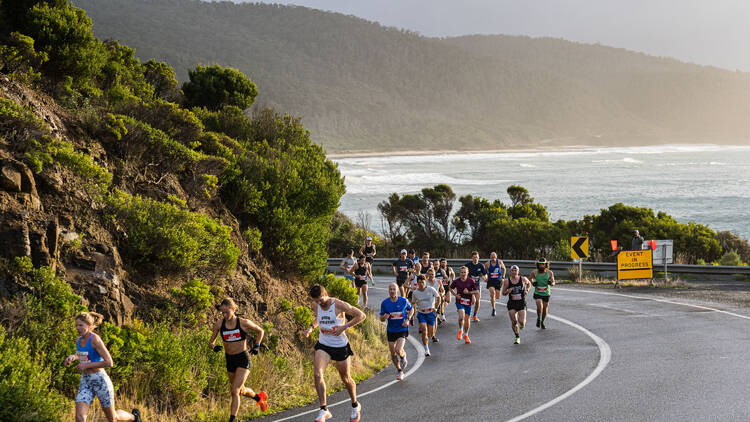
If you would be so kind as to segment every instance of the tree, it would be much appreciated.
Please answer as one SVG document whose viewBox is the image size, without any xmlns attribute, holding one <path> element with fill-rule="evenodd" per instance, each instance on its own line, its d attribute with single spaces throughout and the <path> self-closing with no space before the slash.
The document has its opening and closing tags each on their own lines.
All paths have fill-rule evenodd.
<svg viewBox="0 0 750 422">
<path fill-rule="evenodd" d="M 163 62 L 157 62 L 152 59 L 143 63 L 144 75 L 146 81 L 153 86 L 155 97 L 171 101 L 176 100 L 179 96 L 178 84 L 174 70 L 170 66 Z"/>
<path fill-rule="evenodd" d="M 522 186 L 516 185 L 512 185 L 507 188 L 507 192 L 510 197 L 512 206 L 525 205 L 533 202 L 534 200 L 529 194 L 528 190 Z"/>
<path fill-rule="evenodd" d="M 183 84 L 182 90 L 185 97 L 185 107 L 203 107 L 215 111 L 229 105 L 238 107 L 243 110 L 250 107 L 258 94 L 256 85 L 239 70 L 231 68 L 224 68 L 218 65 L 204 66 L 198 66 L 189 72 L 189 81 Z"/>
</svg>

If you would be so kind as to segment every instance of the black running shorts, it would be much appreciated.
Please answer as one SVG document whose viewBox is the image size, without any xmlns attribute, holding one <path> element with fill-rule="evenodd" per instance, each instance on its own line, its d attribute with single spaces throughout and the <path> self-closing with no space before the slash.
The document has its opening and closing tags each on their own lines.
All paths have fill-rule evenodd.
<svg viewBox="0 0 750 422">
<path fill-rule="evenodd" d="M 400 338 L 407 338 L 410 332 L 406 331 L 396 332 L 392 332 L 388 331 L 387 334 L 387 338 L 388 342 L 395 342 Z"/>
<path fill-rule="evenodd" d="M 349 356 L 353 356 L 354 354 L 348 342 L 344 347 L 332 347 L 324 345 L 319 342 L 317 342 L 314 348 L 316 350 L 321 350 L 327 353 L 333 361 L 345 361 Z"/>
<path fill-rule="evenodd" d="M 489 280 L 487 282 L 487 289 L 492 288 L 496 289 L 497 291 L 501 290 L 502 286 L 502 281 L 498 280 L 497 281 Z"/>
<path fill-rule="evenodd" d="M 250 369 L 251 367 L 251 360 L 249 352 L 247 350 L 237 354 L 225 354 L 226 360 L 226 367 L 228 372 L 233 373 L 239 368 Z"/>
<path fill-rule="evenodd" d="M 535 300 L 540 299 L 544 302 L 549 302 L 550 296 L 546 295 L 546 296 L 535 294 L 534 292 L 533 297 Z"/>
<path fill-rule="evenodd" d="M 520 311 L 526 309 L 526 304 L 525 300 L 509 300 L 507 303 L 507 309 L 510 310 Z"/>
<path fill-rule="evenodd" d="M 355 279 L 354 281 L 357 288 L 368 285 L 367 284 L 367 280 L 365 279 L 366 280 Z"/>
</svg>

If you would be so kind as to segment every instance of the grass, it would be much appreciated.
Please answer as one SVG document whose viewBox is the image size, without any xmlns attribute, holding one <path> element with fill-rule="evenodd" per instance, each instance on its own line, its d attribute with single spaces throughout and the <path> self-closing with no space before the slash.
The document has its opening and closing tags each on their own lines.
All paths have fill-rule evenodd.
<svg viewBox="0 0 750 422">
<path fill-rule="evenodd" d="M 253 357 L 253 365 L 245 385 L 255 391 L 264 390 L 269 394 L 269 414 L 295 407 L 302 406 L 317 400 L 313 382 L 312 347 L 314 343 L 310 340 L 303 353 L 296 349 L 284 355 L 267 352 Z M 352 359 L 351 374 L 357 383 L 377 373 L 390 363 L 387 344 L 385 340 L 385 327 L 377 321 L 375 314 L 366 309 L 367 319 L 354 329 L 346 332 L 355 355 Z M 227 382 L 223 394 L 206 396 L 194 404 L 170 412 L 166 408 L 146 407 L 139 403 L 126 391 L 121 391 L 116 394 L 116 407 L 128 410 L 138 406 L 145 420 L 155 420 L 169 422 L 192 420 L 211 422 L 227 421 L 229 414 L 230 395 Z M 344 387 L 333 365 L 329 365 L 325 374 L 328 395 L 340 390 Z M 259 410 L 250 399 L 242 399 L 239 414 L 240 420 L 262 416 Z M 99 405 L 93 405 L 87 420 L 97 422 L 106 420 Z M 74 411 L 71 411 L 63 420 L 67 422 L 74 422 Z"/>
<path fill-rule="evenodd" d="M 637 287 L 644 288 L 667 289 L 680 289 L 689 288 L 681 278 L 671 278 L 666 282 L 662 279 L 657 278 L 653 280 L 644 279 L 636 280 L 626 280 L 619 282 L 619 286 L 624 287 Z M 618 285 L 617 280 L 613 278 L 603 277 L 591 274 L 584 274 L 584 278 L 579 278 L 575 280 L 562 280 L 558 281 L 558 284 L 571 284 L 594 285 Z"/>
</svg>

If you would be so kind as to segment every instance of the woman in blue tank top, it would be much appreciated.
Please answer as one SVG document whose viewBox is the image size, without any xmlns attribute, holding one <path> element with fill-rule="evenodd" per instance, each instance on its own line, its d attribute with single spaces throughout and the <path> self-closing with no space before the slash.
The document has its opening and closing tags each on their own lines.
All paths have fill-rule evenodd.
<svg viewBox="0 0 750 422">
<path fill-rule="evenodd" d="M 94 398 L 98 398 L 103 411 L 108 421 L 141 421 L 139 409 L 133 409 L 132 413 L 121 410 L 116 410 L 114 406 L 114 391 L 112 383 L 104 369 L 112 367 L 113 363 L 111 356 L 106 346 L 98 335 L 92 332 L 103 320 L 102 315 L 92 312 L 84 312 L 76 316 L 76 329 L 80 336 L 76 343 L 76 354 L 69 355 L 63 363 L 68 366 L 78 359 L 79 363 L 76 367 L 82 373 L 76 400 L 76 421 L 85 421 L 89 410 Z"/>
</svg>

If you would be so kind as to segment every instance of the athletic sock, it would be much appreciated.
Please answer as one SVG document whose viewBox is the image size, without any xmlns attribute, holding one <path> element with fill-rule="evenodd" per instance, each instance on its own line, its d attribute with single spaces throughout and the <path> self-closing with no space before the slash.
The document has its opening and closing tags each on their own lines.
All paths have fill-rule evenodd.
<svg viewBox="0 0 750 422">
<path fill-rule="evenodd" d="M 235 415 L 230 415 L 230 417 L 228 421 L 229 422 L 234 422 L 235 420 Z"/>
<path fill-rule="evenodd" d="M 328 410 L 326 405 L 322 406 L 320 406 L 320 409 L 326 411 Z"/>
<path fill-rule="evenodd" d="M 358 406 L 358 402 L 352 402 L 352 408 L 356 408 Z"/>
<path fill-rule="evenodd" d="M 254 401 L 259 402 L 261 398 L 260 397 L 258 394 L 255 394 L 255 395 L 251 397 Z"/>
</svg>

